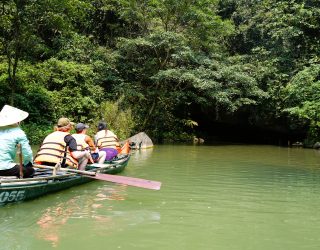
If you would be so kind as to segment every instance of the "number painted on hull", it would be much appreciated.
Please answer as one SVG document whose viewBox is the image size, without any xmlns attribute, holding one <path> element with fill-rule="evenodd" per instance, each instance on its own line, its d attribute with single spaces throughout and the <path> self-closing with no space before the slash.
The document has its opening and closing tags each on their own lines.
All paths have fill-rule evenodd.
<svg viewBox="0 0 320 250">
<path fill-rule="evenodd" d="M 21 201 L 25 199 L 25 190 L 21 190 L 19 191 L 16 190 L 12 191 L 5 191 L 0 193 L 0 203 L 12 202 Z"/>
</svg>

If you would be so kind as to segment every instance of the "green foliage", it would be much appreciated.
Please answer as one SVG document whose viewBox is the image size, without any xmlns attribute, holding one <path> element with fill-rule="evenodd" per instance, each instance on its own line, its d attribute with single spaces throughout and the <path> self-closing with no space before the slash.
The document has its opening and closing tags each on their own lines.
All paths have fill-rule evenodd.
<svg viewBox="0 0 320 250">
<path fill-rule="evenodd" d="M 246 105 L 255 105 L 262 99 L 266 97 L 266 93 L 259 88 L 257 82 L 251 72 L 255 66 L 249 63 L 243 64 L 235 58 L 227 59 L 209 57 L 195 51 L 188 45 L 188 41 L 183 35 L 172 32 L 157 32 L 143 38 L 131 39 L 122 39 L 119 44 L 118 68 L 126 83 L 122 84 L 120 89 L 128 98 L 128 102 L 134 105 L 137 116 L 144 118 L 139 125 L 144 129 L 155 131 L 171 131 L 180 119 L 186 119 L 190 111 L 190 103 L 195 103 L 207 109 L 214 108 L 217 118 L 220 112 L 234 112 Z"/>
<path fill-rule="evenodd" d="M 22 128 L 26 134 L 30 142 L 30 144 L 35 145 L 40 145 L 43 141 L 45 137 L 49 134 L 53 132 L 53 126 L 47 125 L 43 125 L 39 126 L 38 124 L 34 123 L 22 123 Z"/>
<path fill-rule="evenodd" d="M 51 124 L 57 120 L 60 116 L 66 116 L 76 121 L 85 119 L 89 120 L 94 118 L 93 111 L 97 109 L 104 96 L 103 88 L 101 86 L 94 84 L 96 75 L 91 65 L 82 64 L 75 62 L 61 61 L 54 58 L 36 65 L 22 64 L 19 72 L 17 76 L 17 80 L 20 86 L 19 93 L 15 93 L 15 100 L 16 106 L 28 111 L 30 114 L 29 121 L 39 124 Z M 5 87 L 7 83 L 0 77 L 0 83 Z M 2 74 L 3 78 L 6 78 L 5 74 Z M 7 102 L 9 100 L 4 100 L 3 104 Z M 9 89 L 9 85 L 5 88 Z M 7 89 L 3 88 L 4 92 Z"/>
<path fill-rule="evenodd" d="M 291 85 L 298 73 L 313 64 L 319 63 L 319 59 L 317 55 L 319 50 L 318 35 L 320 20 L 319 3 L 316 1 L 302 1 L 298 0 L 286 1 L 266 0 L 268 1 L 241 1 L 230 0 L 219 2 L 219 11 L 225 19 L 232 19 L 236 27 L 236 31 L 229 40 L 229 50 L 234 54 L 241 54 L 243 58 L 257 66 L 252 71 L 258 83 L 260 88 L 267 92 L 268 98 L 264 99 L 255 109 L 251 109 L 251 115 L 250 119 L 252 123 L 264 127 L 269 126 L 269 129 L 281 126 L 285 129 L 291 130 L 300 129 L 304 130 L 307 124 L 313 124 L 312 119 L 307 121 L 312 115 L 308 119 L 302 118 L 310 110 L 317 109 L 311 104 L 305 103 L 305 109 L 302 109 L 303 105 L 298 95 L 294 96 L 292 90 L 290 96 L 287 88 L 287 84 Z M 301 84 L 297 89 L 304 88 Z"/>
<path fill-rule="evenodd" d="M 318 136 L 318 133 L 316 133 L 320 128 L 320 102 L 319 104 L 320 96 L 320 65 L 316 64 L 306 68 L 296 74 L 289 83 L 285 89 L 287 98 L 286 99 L 286 104 L 287 108 L 283 110 L 289 113 L 290 116 L 297 117 L 304 124 L 310 124 L 309 136 Z"/>
<path fill-rule="evenodd" d="M 107 101 L 103 101 L 94 113 L 96 118 L 92 122 L 92 128 L 96 128 L 99 121 L 105 121 L 107 124 L 109 129 L 115 133 L 119 139 L 124 140 L 132 135 L 133 130 L 135 123 L 134 117 L 130 108 L 124 109 L 121 108 L 121 99 L 116 102 Z M 91 129 L 90 133 L 93 134 L 95 133 L 94 129 Z"/>
<path fill-rule="evenodd" d="M 315 137 L 319 124 L 319 44 L 320 7 L 317 0 L 293 0 L 289 1 L 219 0 L 151 0 L 62 0 L 20 1 L 6 0 L 1 3 L 0 14 L 0 105 L 10 103 L 29 112 L 28 124 L 30 133 L 39 125 L 39 134 L 34 137 L 42 135 L 42 127 L 52 126 L 60 116 L 67 116 L 76 122 L 81 121 L 95 124 L 101 119 L 105 119 L 111 128 L 122 138 L 127 138 L 134 131 L 145 131 L 156 139 L 175 138 L 188 139 L 194 132 L 194 126 L 200 125 L 199 116 L 210 122 L 231 120 L 237 124 L 239 115 L 251 125 L 281 127 L 291 130 L 297 129 L 308 130 L 311 137 Z"/>
<path fill-rule="evenodd" d="M 39 81 L 38 83 L 45 87 L 49 92 L 50 99 L 54 109 L 53 119 L 57 119 L 62 116 L 66 116 L 72 118 L 73 120 L 92 119 L 92 111 L 96 109 L 98 105 L 103 99 L 103 89 L 99 86 L 94 84 L 95 74 L 91 65 L 80 64 L 75 62 L 62 61 L 55 59 L 51 59 L 39 65 L 37 78 L 38 77 Z"/>
<path fill-rule="evenodd" d="M 29 112 L 30 116 L 29 115 L 28 122 L 40 124 L 48 124 L 52 118 L 51 115 L 53 111 L 53 107 L 47 89 L 46 89 L 38 83 L 36 78 L 34 77 L 35 67 L 25 62 L 20 62 L 20 69 L 16 77 L 16 81 L 19 87 L 13 95 L 15 102 L 15 106 Z M 8 76 L 4 70 L 3 72 L 0 65 L 0 94 L 2 98 L 0 96 L 0 105 L 10 104 L 10 95 L 8 95 L 11 86 L 7 80 Z M 3 66 L 6 67 L 4 62 Z"/>
</svg>

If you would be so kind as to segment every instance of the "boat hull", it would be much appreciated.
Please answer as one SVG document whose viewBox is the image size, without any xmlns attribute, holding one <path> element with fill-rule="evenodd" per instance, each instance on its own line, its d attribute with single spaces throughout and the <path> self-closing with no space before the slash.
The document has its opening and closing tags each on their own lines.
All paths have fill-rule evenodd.
<svg viewBox="0 0 320 250">
<path fill-rule="evenodd" d="M 94 180 L 93 178 L 87 177 L 83 175 L 66 173 L 61 171 L 56 177 L 51 176 L 43 177 L 39 169 L 38 177 L 27 179 L 0 179 L 0 206 L 5 205 L 9 203 L 14 203 L 34 199 L 41 196 L 58 191 L 67 189 L 71 187 L 87 183 Z M 88 171 L 99 172 L 109 174 L 115 174 L 119 173 L 123 171 L 127 165 L 130 157 L 130 155 L 128 155 L 119 160 L 109 162 L 106 164 L 92 164 L 87 167 Z"/>
</svg>

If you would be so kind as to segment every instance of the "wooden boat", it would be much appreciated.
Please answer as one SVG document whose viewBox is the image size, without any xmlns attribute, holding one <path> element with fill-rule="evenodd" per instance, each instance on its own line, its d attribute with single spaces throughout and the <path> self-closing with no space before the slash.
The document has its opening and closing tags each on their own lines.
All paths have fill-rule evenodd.
<svg viewBox="0 0 320 250">
<path fill-rule="evenodd" d="M 87 176 L 77 173 L 68 172 L 60 170 L 53 174 L 53 170 L 49 169 L 44 169 L 34 168 L 37 169 L 33 178 L 19 179 L 15 177 L 0 177 L 0 206 L 10 203 L 20 202 L 36 198 L 46 194 L 66 189 L 76 185 L 84 184 L 93 180 L 95 180 Z M 115 160 L 101 164 L 92 164 L 87 166 L 87 170 L 91 172 L 95 172 L 111 174 L 116 174 L 122 172 L 127 165 L 130 158 L 130 154 L 125 154 L 120 156 Z"/>
</svg>

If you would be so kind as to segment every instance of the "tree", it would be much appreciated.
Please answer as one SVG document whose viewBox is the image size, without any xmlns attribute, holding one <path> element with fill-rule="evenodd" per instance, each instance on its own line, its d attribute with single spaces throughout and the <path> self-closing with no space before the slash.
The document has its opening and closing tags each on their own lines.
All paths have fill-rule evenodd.
<svg viewBox="0 0 320 250">
<path fill-rule="evenodd" d="M 285 89 L 287 97 L 286 100 L 286 104 L 287 108 L 283 111 L 288 113 L 292 118 L 298 118 L 293 121 L 300 122 L 300 126 L 310 125 L 309 130 L 309 134 L 310 140 L 314 140 L 319 138 L 320 120 L 320 102 L 319 104 L 320 96 L 320 64 L 313 64 L 297 73 L 291 80 Z"/>
<path fill-rule="evenodd" d="M 218 120 L 220 112 L 233 112 L 246 105 L 255 105 L 267 95 L 260 89 L 255 79 L 250 74 L 254 67 L 248 63 L 243 65 L 240 60 L 237 64 L 235 57 L 231 60 L 206 56 L 202 53 L 198 53 L 192 50 L 184 36 L 173 32 L 158 32 L 144 38 L 130 39 L 122 39 L 119 45 L 118 69 L 124 80 L 121 89 L 129 102 L 137 107 L 138 116 L 145 118 L 140 122 L 141 129 L 149 129 L 155 131 L 170 131 L 186 120 L 190 120 L 190 107 L 195 104 L 205 109 L 214 109 Z"/>
<path fill-rule="evenodd" d="M 0 12 L 0 54 L 6 56 L 1 58 L 7 65 L 7 86 L 10 86 L 11 93 L 9 97 L 11 105 L 14 103 L 15 93 L 20 92 L 22 88 L 22 83 L 17 80 L 17 74 L 19 66 L 19 62 L 26 61 L 32 61 L 34 62 L 48 58 L 58 49 L 55 44 L 58 38 L 69 33 L 73 26 L 71 25 L 76 16 L 80 17 L 81 12 L 77 11 L 77 3 L 81 3 L 81 1 L 61 0 L 48 1 L 8 0 L 3 0 Z"/>
<path fill-rule="evenodd" d="M 260 88 L 264 90 L 268 93 L 268 98 L 263 101 L 256 109 L 252 110 L 251 119 L 254 124 L 272 127 L 275 128 L 281 126 L 286 129 L 295 129 L 294 123 L 291 119 L 293 113 L 283 112 L 288 106 L 284 100 L 291 99 L 287 97 L 288 92 L 286 89 L 287 84 L 291 85 L 294 77 L 305 68 L 319 61 L 318 52 L 320 48 L 318 43 L 319 37 L 319 25 L 320 21 L 319 8 L 320 6 L 318 1 L 306 1 L 302 0 L 282 1 L 269 0 L 265 1 L 238 1 L 230 0 L 219 2 L 219 13 L 226 19 L 231 18 L 236 26 L 236 33 L 229 40 L 229 51 L 233 54 L 241 56 L 256 66 L 255 73 Z"/>
<path fill-rule="evenodd" d="M 2 5 L 0 17 L 0 41 L 1 45 L 0 48 L 2 48 L 1 54 L 5 56 L 7 63 L 7 78 L 6 80 L 9 87 L 10 85 L 11 93 L 9 99 L 12 106 L 14 103 L 14 95 L 19 88 L 16 76 L 19 62 L 23 55 L 32 42 L 32 36 L 30 33 L 29 21 L 26 17 L 27 9 L 28 2 L 24 0 L 7 0 L 2 2 Z"/>
</svg>

